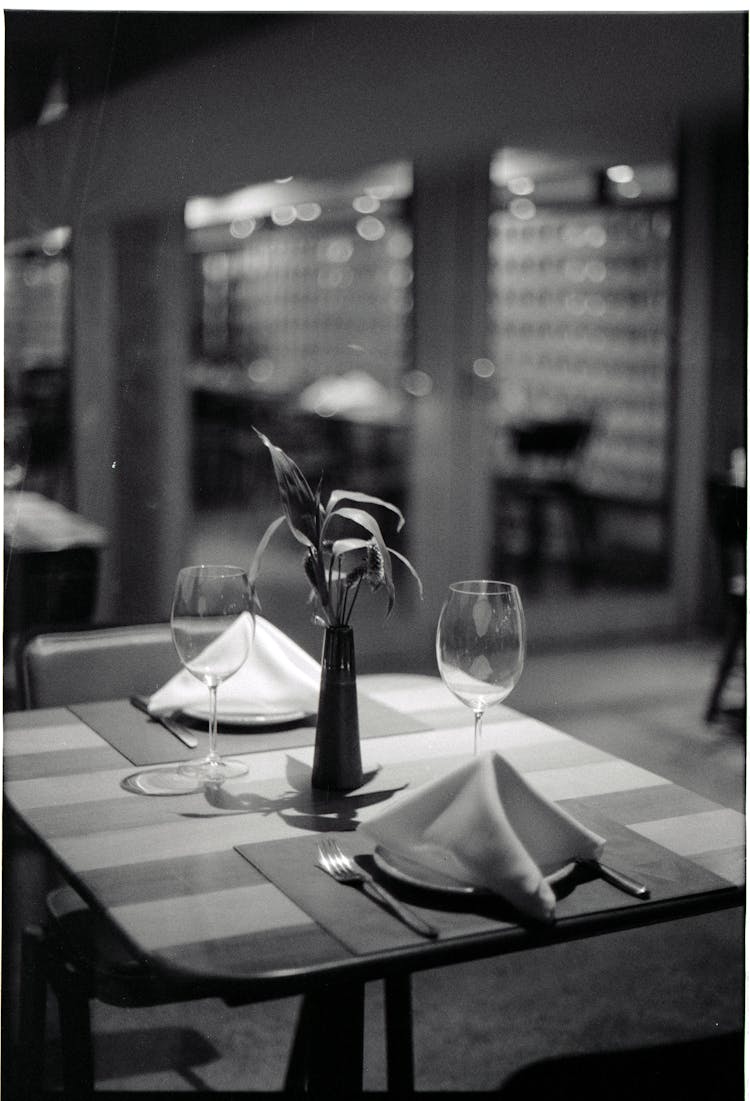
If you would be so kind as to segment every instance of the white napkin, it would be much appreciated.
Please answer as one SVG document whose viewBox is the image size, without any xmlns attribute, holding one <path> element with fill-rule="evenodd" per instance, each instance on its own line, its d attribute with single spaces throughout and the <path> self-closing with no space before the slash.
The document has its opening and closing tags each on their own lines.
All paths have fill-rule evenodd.
<svg viewBox="0 0 750 1101">
<path fill-rule="evenodd" d="M 320 665 L 279 629 L 262 616 L 256 616 L 254 630 L 252 617 L 246 611 L 211 646 L 231 645 L 234 632 L 245 631 L 249 640 L 248 657 L 237 673 L 220 684 L 218 692 L 218 714 L 273 714 L 274 710 L 316 712 L 320 681 Z M 186 669 L 183 669 L 153 694 L 149 702 L 149 712 L 155 715 L 198 708 L 202 711 L 207 709 L 208 696 L 206 687 Z"/>
<path fill-rule="evenodd" d="M 523 913 L 540 921 L 554 920 L 556 896 L 545 878 L 576 858 L 591 859 L 599 855 L 605 842 L 533 789 L 521 775 L 496 752 L 481 755 L 447 775 L 400 799 L 396 804 L 361 827 L 384 848 L 424 867 L 445 874 L 464 884 L 490 889 Z"/>
</svg>

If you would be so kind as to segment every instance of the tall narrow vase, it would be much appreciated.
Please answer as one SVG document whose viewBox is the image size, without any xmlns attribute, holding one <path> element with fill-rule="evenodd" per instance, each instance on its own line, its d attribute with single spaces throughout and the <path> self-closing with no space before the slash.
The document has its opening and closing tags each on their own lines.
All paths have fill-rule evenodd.
<svg viewBox="0 0 750 1101">
<path fill-rule="evenodd" d="M 354 644 L 352 627 L 326 627 L 321 666 L 321 676 L 312 780 L 312 787 L 323 790 L 350 791 L 361 785 L 363 778 L 360 749 Z"/>
</svg>

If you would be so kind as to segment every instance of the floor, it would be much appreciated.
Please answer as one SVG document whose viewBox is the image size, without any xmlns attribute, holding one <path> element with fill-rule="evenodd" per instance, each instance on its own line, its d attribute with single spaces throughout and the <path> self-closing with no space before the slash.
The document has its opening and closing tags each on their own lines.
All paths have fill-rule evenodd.
<svg viewBox="0 0 750 1101">
<path fill-rule="evenodd" d="M 581 1051 L 621 1049 L 722 1035 L 741 1028 L 744 1008 L 743 912 L 731 911 L 645 929 L 417 975 L 414 987 L 417 1088 L 421 1091 L 496 1091 L 517 1070 L 546 1057 Z M 726 722 L 706 727 L 701 717 L 719 652 L 711 640 L 638 645 L 531 657 L 512 700 L 513 706 L 738 810 L 745 809 L 745 731 Z M 126 1012 L 96 1005 L 94 1019 L 98 1089 L 114 1091 L 275 1091 L 280 1089 L 299 1002 L 292 999 L 232 1010 L 215 1001 Z M 374 983 L 367 996 L 365 1088 L 374 1092 L 385 1088 L 381 989 Z M 60 1082 L 55 1019 L 50 1012 L 49 1087 Z M 731 684 L 728 702 L 737 702 L 742 685 Z"/>
</svg>

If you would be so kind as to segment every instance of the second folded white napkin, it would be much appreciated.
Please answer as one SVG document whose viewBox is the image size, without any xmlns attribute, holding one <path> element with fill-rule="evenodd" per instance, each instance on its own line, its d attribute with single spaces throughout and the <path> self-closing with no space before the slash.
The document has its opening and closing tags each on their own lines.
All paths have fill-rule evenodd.
<svg viewBox="0 0 750 1101">
<path fill-rule="evenodd" d="M 550 921 L 554 918 L 556 897 L 546 877 L 573 860 L 598 858 L 605 842 L 539 793 L 498 753 L 484 753 L 447 775 L 400 799 L 395 805 L 363 825 L 363 830 L 390 852 L 464 884 L 491 890 L 533 919 Z"/>
<path fill-rule="evenodd" d="M 221 684 L 218 691 L 219 713 L 240 714 L 244 711 L 250 715 L 282 710 L 310 713 L 316 712 L 320 681 L 320 665 L 278 628 L 262 616 L 255 616 L 255 625 L 249 613 L 243 613 L 212 646 L 232 645 L 231 632 L 245 631 L 249 640 L 248 657 L 238 672 Z M 194 709 L 206 710 L 208 689 L 186 669 L 182 669 L 150 698 L 149 712 L 156 715 Z"/>
</svg>

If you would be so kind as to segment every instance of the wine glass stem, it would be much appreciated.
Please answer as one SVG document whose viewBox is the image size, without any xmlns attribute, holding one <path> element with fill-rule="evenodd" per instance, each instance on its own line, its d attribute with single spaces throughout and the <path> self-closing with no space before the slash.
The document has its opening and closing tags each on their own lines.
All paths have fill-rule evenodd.
<svg viewBox="0 0 750 1101">
<path fill-rule="evenodd" d="M 218 756 L 216 751 L 217 731 L 217 686 L 213 685 L 209 687 L 209 743 L 208 760 L 213 761 L 218 761 Z"/>
<path fill-rule="evenodd" d="M 474 711 L 474 756 L 478 755 L 481 750 L 482 724 L 483 711 Z"/>
</svg>

